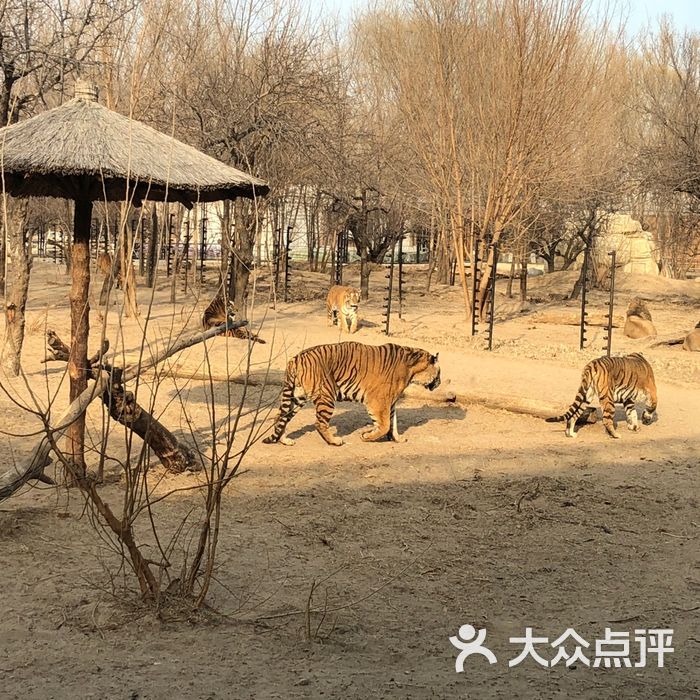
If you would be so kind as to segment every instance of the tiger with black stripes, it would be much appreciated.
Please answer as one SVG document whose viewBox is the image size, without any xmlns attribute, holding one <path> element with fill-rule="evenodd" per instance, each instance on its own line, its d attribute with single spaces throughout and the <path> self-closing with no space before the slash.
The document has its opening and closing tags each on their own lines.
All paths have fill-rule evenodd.
<svg viewBox="0 0 700 700">
<path fill-rule="evenodd" d="M 227 319 L 234 316 L 233 302 L 225 299 L 223 293 L 220 292 L 210 303 L 205 310 L 202 319 L 202 326 L 204 330 L 226 323 Z M 224 335 L 245 340 L 249 339 L 254 343 L 266 344 L 266 341 L 255 334 L 245 327 L 239 327 L 227 331 Z"/>
<path fill-rule="evenodd" d="M 338 325 L 341 332 L 356 333 L 359 321 L 358 311 L 361 296 L 360 290 L 355 288 L 346 286 L 335 285 L 330 288 L 327 297 L 327 312 L 329 325 Z"/>
<path fill-rule="evenodd" d="M 580 386 L 574 402 L 563 415 L 546 419 L 547 422 L 567 422 L 566 435 L 570 437 L 576 437 L 576 423 L 586 410 L 586 416 L 594 410 L 588 406 L 597 394 L 603 414 L 603 424 L 608 434 L 614 438 L 619 438 L 614 421 L 615 403 L 623 404 L 626 414 L 628 429 L 634 431 L 640 430 L 635 403 L 646 399 L 646 405 L 642 415 L 642 422 L 646 425 L 652 423 L 657 406 L 657 391 L 652 367 L 640 353 L 634 353 L 629 355 L 612 357 L 604 356 L 591 361 L 584 367 Z"/>
<path fill-rule="evenodd" d="M 396 409 L 397 401 L 410 383 L 420 384 L 432 391 L 440 385 L 440 369 L 437 356 L 423 350 L 392 344 L 373 346 L 355 342 L 321 345 L 304 350 L 289 361 L 281 397 L 281 407 L 271 435 L 264 439 L 265 443 L 295 444 L 285 434 L 287 424 L 308 399 L 313 400 L 316 410 L 315 428 L 328 444 L 338 446 L 344 443 L 330 429 L 329 422 L 333 414 L 336 401 L 355 401 L 364 403 L 373 422 L 361 435 L 363 441 L 376 441 L 386 436 L 399 442 Z"/>
</svg>

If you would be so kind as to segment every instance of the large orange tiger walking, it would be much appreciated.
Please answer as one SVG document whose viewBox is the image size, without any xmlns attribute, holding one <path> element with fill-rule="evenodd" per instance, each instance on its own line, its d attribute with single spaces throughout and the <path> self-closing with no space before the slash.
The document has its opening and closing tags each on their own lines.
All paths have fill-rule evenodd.
<svg viewBox="0 0 700 700">
<path fill-rule="evenodd" d="M 279 442 L 291 446 L 295 442 L 285 436 L 287 424 L 309 398 L 314 402 L 316 410 L 315 428 L 329 445 L 342 445 L 343 441 L 334 435 L 329 425 L 336 401 L 356 401 L 364 403 L 373 422 L 361 435 L 363 441 L 376 441 L 388 435 L 395 441 L 399 440 L 396 412 L 396 403 L 409 383 L 418 383 L 433 391 L 440 383 L 440 369 L 437 356 L 423 350 L 392 344 L 373 346 L 352 342 L 321 345 L 304 350 L 289 361 L 281 397 L 281 407 L 271 435 L 264 439 L 265 444 Z"/>
<path fill-rule="evenodd" d="M 636 402 L 646 399 L 647 403 L 641 421 L 646 425 L 651 423 L 657 407 L 657 392 L 652 368 L 646 359 L 638 352 L 625 356 L 610 357 L 604 356 L 593 360 L 586 365 L 583 371 L 580 387 L 573 403 L 563 415 L 546 419 L 547 422 L 567 422 L 566 435 L 570 437 L 576 437 L 576 423 L 597 394 L 602 409 L 604 426 L 609 435 L 614 438 L 619 438 L 614 421 L 615 403 L 622 403 L 626 412 L 628 429 L 635 431 L 639 430 Z"/>
</svg>

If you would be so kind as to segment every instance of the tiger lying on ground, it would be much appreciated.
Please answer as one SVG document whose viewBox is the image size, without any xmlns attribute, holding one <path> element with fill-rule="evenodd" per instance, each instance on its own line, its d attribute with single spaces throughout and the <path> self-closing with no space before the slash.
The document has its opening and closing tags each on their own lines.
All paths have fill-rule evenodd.
<svg viewBox="0 0 700 700">
<path fill-rule="evenodd" d="M 228 316 L 233 317 L 233 302 L 229 300 L 227 304 L 223 294 L 219 293 L 205 309 L 202 320 L 202 325 L 204 330 L 220 325 L 226 322 Z M 257 335 L 253 333 L 246 327 L 241 327 L 227 331 L 224 335 L 246 340 L 249 339 L 253 342 L 263 344 L 267 343 Z"/>
<path fill-rule="evenodd" d="M 683 349 L 689 351 L 700 352 L 700 321 L 695 327 L 685 338 L 683 344 Z"/>
<path fill-rule="evenodd" d="M 650 337 L 656 337 L 657 332 L 653 323 L 650 311 L 644 301 L 640 297 L 636 297 L 631 300 L 626 313 L 626 320 L 623 331 L 624 336 L 635 339 Z"/>
<path fill-rule="evenodd" d="M 596 394 L 599 399 L 603 415 L 603 423 L 609 435 L 614 438 L 619 438 L 614 421 L 615 403 L 623 403 L 626 412 L 628 429 L 635 431 L 639 429 L 635 402 L 646 398 L 647 405 L 642 415 L 642 422 L 646 425 L 651 423 L 657 407 L 657 394 L 653 371 L 646 359 L 638 352 L 626 356 L 610 357 L 604 356 L 591 361 L 584 368 L 579 390 L 574 401 L 565 414 L 556 417 L 546 418 L 547 422 L 567 421 L 566 436 L 576 437 L 576 423 L 585 411 L 593 412 L 589 405 Z"/>
<path fill-rule="evenodd" d="M 336 401 L 356 401 L 364 403 L 373 422 L 361 435 L 363 441 L 376 441 L 387 435 L 399 442 L 396 412 L 396 403 L 409 383 L 421 384 L 432 391 L 440 385 L 440 369 L 437 356 L 423 350 L 392 344 L 373 346 L 353 342 L 317 346 L 304 350 L 289 361 L 281 397 L 281 407 L 271 435 L 264 440 L 265 444 L 279 442 L 291 446 L 295 442 L 285 436 L 287 424 L 309 398 L 314 402 L 316 410 L 315 427 L 328 444 L 340 446 L 344 442 L 334 435 L 329 426 Z"/>
<path fill-rule="evenodd" d="M 327 298 L 327 309 L 329 325 L 338 325 L 341 333 L 343 332 L 356 333 L 358 325 L 358 310 L 360 299 L 360 290 L 352 287 L 335 285 L 330 288 Z"/>
</svg>

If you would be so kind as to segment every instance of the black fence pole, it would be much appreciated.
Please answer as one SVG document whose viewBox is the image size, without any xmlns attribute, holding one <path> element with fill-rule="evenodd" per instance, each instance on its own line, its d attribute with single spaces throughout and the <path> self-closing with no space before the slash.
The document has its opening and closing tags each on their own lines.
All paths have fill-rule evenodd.
<svg viewBox="0 0 700 700">
<path fill-rule="evenodd" d="M 334 285 L 342 285 L 343 275 L 343 268 L 345 249 L 346 245 L 347 231 L 344 229 L 338 232 L 336 239 L 335 262 L 333 281 Z"/>
<path fill-rule="evenodd" d="M 144 233 L 145 220 L 141 211 L 138 222 L 139 250 L 139 274 L 142 278 L 145 274 L 146 260 L 145 252 L 146 254 L 145 243 L 145 231 Z"/>
<path fill-rule="evenodd" d="M 202 219 L 201 229 L 200 252 L 200 282 L 204 282 L 207 241 L 207 228 L 208 220 L 206 214 L 206 205 L 203 211 L 204 215 Z"/>
<path fill-rule="evenodd" d="M 189 257 L 190 253 L 191 234 L 190 231 L 190 223 L 189 218 L 185 222 L 185 231 L 181 267 L 184 273 L 183 278 L 184 282 L 183 287 L 183 291 L 186 293 L 188 289 L 188 284 L 189 276 L 188 272 L 190 265 Z"/>
<path fill-rule="evenodd" d="M 477 325 L 478 321 L 478 309 L 477 296 L 481 274 L 481 262 L 479 257 L 480 249 L 480 237 L 474 236 L 474 245 L 472 261 L 472 293 L 471 333 L 472 337 L 478 333 Z"/>
<path fill-rule="evenodd" d="M 586 341 L 586 331 L 588 323 L 587 319 L 588 313 L 586 309 L 587 301 L 588 275 L 590 248 L 589 244 L 587 244 L 584 251 L 584 256 L 582 274 L 581 299 L 580 335 L 580 350 L 584 349 Z"/>
<path fill-rule="evenodd" d="M 609 277 L 610 290 L 607 320 L 606 353 L 608 357 L 611 355 L 612 337 L 613 324 L 614 306 L 615 280 L 616 268 L 616 251 L 612 251 L 607 254 L 612 257 L 611 258 Z"/>
<path fill-rule="evenodd" d="M 285 252 L 284 288 L 284 302 L 286 303 L 288 299 L 290 276 L 290 264 L 291 260 L 290 251 L 291 240 L 293 227 L 288 225 L 286 229 Z"/>
<path fill-rule="evenodd" d="M 498 243 L 494 241 L 492 248 L 492 252 L 493 258 L 491 274 L 490 291 L 489 316 L 488 323 L 488 350 L 492 351 L 493 335 L 493 331 L 495 312 L 495 298 L 498 258 L 499 254 Z"/>
<path fill-rule="evenodd" d="M 388 337 L 390 333 L 390 322 L 393 288 L 394 264 L 394 259 L 395 247 L 392 247 L 391 253 L 391 257 L 388 272 L 386 275 L 387 283 L 387 289 L 386 287 L 387 294 L 384 298 L 385 333 Z"/>
<path fill-rule="evenodd" d="M 403 256 L 403 244 L 404 236 L 402 232 L 398 242 L 398 299 L 399 303 L 398 314 L 399 319 L 402 319 L 403 293 L 404 279 Z"/>
<path fill-rule="evenodd" d="M 280 267 L 281 251 L 281 229 L 279 228 L 274 231 L 273 246 L 274 279 L 275 298 L 277 296 L 277 292 L 279 288 Z"/>
<path fill-rule="evenodd" d="M 174 228 L 175 230 L 174 221 L 175 213 L 169 213 L 168 234 L 167 250 L 166 269 L 166 276 L 169 277 L 173 274 L 173 258 Z"/>
</svg>

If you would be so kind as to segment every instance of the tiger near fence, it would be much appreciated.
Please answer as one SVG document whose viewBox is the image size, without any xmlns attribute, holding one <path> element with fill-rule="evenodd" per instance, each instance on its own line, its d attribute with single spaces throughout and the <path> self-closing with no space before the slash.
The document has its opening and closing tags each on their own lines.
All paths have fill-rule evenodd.
<svg viewBox="0 0 700 700">
<path fill-rule="evenodd" d="M 360 299 L 360 290 L 352 287 L 335 285 L 330 288 L 327 298 L 327 312 L 329 325 L 338 325 L 341 332 L 355 333 L 358 328 L 359 318 L 358 314 Z"/>
<path fill-rule="evenodd" d="M 295 444 L 285 433 L 289 421 L 310 398 L 316 407 L 316 428 L 327 444 L 339 446 L 344 442 L 334 434 L 329 425 L 337 401 L 356 401 L 364 404 L 373 423 L 360 435 L 364 441 L 376 441 L 386 436 L 398 442 L 400 438 L 397 422 L 396 403 L 410 383 L 422 385 L 432 391 L 440 385 L 440 369 L 437 356 L 423 350 L 392 344 L 373 346 L 351 341 L 335 344 L 321 345 L 304 350 L 289 361 L 281 397 L 280 411 L 271 435 L 264 439 L 265 443 Z"/>
<path fill-rule="evenodd" d="M 647 400 L 642 416 L 642 422 L 646 425 L 652 423 L 657 406 L 657 393 L 653 370 L 645 358 L 639 352 L 628 355 L 613 357 L 604 356 L 591 361 L 584 367 L 580 386 L 574 401 L 563 415 L 546 419 L 547 422 L 567 422 L 566 436 L 576 437 L 576 425 L 578 421 L 586 418 L 594 411 L 589 405 L 597 395 L 603 414 L 603 424 L 608 434 L 614 438 L 619 438 L 614 420 L 615 403 L 623 404 L 626 414 L 628 429 L 634 431 L 639 430 L 636 401 Z"/>
</svg>

